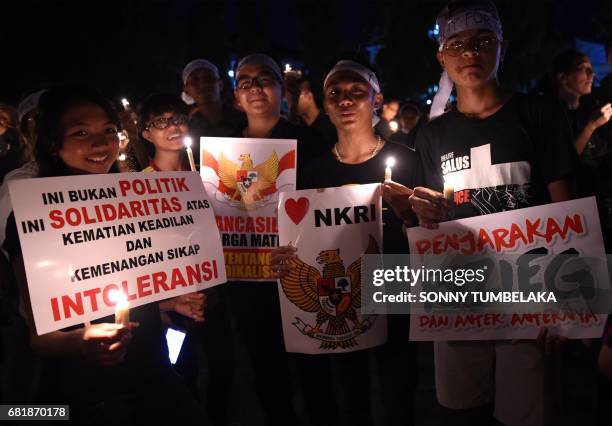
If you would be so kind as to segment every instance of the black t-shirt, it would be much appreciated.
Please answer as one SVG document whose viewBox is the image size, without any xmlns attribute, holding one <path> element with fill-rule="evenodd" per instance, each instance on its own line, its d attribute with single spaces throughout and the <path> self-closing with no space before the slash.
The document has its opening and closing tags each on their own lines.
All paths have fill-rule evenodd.
<svg viewBox="0 0 612 426">
<path fill-rule="evenodd" d="M 314 121 L 309 127 L 313 129 L 322 140 L 318 145 L 320 145 L 322 149 L 321 152 L 326 149 L 331 148 L 337 140 L 337 132 L 335 127 L 331 121 L 328 115 L 320 111 L 319 113 Z"/>
<path fill-rule="evenodd" d="M 534 206 L 551 202 L 546 184 L 573 176 L 577 162 L 572 135 L 567 118 L 559 105 L 542 97 L 516 94 L 494 114 L 484 119 L 469 118 L 454 109 L 430 122 L 421 129 L 417 137 L 416 150 L 420 158 L 426 187 L 442 192 L 445 179 L 454 187 L 454 215 L 456 219 Z"/>
<path fill-rule="evenodd" d="M 160 311 L 157 301 L 149 304 L 130 309 L 130 320 L 141 325 L 132 331 L 133 339 L 129 344 L 125 361 L 115 367 L 100 367 L 78 359 L 59 359 L 51 358 L 45 359 L 44 370 L 42 374 L 40 396 L 42 402 L 75 403 L 84 403 L 89 404 L 132 394 L 142 387 L 164 381 L 172 372 L 160 317 Z M 14 214 L 11 214 L 7 222 L 6 238 L 3 246 L 11 259 L 22 254 Z M 91 323 L 114 323 L 114 316 L 107 316 Z M 68 327 L 61 331 L 70 331 L 81 326 Z"/>
<path fill-rule="evenodd" d="M 319 134 L 309 127 L 302 125 L 295 125 L 281 117 L 271 132 L 269 139 L 297 139 L 297 151 L 298 155 L 297 162 L 297 171 L 299 176 L 299 171 L 307 165 L 312 159 L 321 154 L 326 147 L 326 143 Z M 243 137 L 242 130 L 242 128 L 234 134 L 234 137 Z"/>
<path fill-rule="evenodd" d="M 354 184 L 383 183 L 387 157 L 394 157 L 396 161 L 392 176 L 393 181 L 400 183 L 408 187 L 412 188 L 420 182 L 418 166 L 418 159 L 415 153 L 406 147 L 390 142 L 386 142 L 382 149 L 375 157 L 360 164 L 347 164 L 339 162 L 330 150 L 313 160 L 298 177 L 298 189 L 326 188 Z M 396 217 L 391 208 L 383 200 L 383 246 L 384 253 L 408 253 L 407 243 L 401 228 L 402 223 L 400 219 Z"/>
<path fill-rule="evenodd" d="M 238 130 L 243 128 L 246 124 L 246 118 L 244 113 L 223 105 L 223 118 L 219 123 L 213 124 L 209 122 L 200 112 L 196 112 L 190 119 L 188 125 L 189 129 L 189 133 L 193 139 L 194 146 L 193 151 L 199 155 L 199 149 L 200 137 L 232 137 Z"/>
</svg>

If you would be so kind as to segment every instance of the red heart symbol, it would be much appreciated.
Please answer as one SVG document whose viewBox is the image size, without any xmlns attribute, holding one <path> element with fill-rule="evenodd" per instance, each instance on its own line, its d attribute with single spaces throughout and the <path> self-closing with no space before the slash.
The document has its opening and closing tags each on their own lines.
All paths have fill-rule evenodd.
<svg viewBox="0 0 612 426">
<path fill-rule="evenodd" d="M 297 200 L 290 198 L 285 201 L 285 209 L 287 213 L 290 218 L 296 225 L 299 224 L 306 214 L 309 208 L 309 201 L 306 197 L 302 197 Z"/>
</svg>

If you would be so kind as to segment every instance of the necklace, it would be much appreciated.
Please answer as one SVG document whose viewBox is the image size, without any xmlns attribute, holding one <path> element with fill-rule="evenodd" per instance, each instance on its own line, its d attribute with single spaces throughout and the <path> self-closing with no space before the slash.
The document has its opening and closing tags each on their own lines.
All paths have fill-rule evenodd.
<svg viewBox="0 0 612 426">
<path fill-rule="evenodd" d="M 373 150 L 372 151 L 368 160 L 373 158 L 373 157 L 377 155 L 381 148 L 382 140 L 381 136 L 377 136 L 377 143 Z M 339 162 L 344 163 L 342 159 L 342 157 L 337 148 L 338 143 L 336 143 L 333 148 L 335 157 Z"/>
</svg>

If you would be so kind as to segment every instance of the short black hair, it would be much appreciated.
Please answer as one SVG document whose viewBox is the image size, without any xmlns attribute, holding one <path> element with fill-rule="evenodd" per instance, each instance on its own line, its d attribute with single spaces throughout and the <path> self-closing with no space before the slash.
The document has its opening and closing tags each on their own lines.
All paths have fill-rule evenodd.
<svg viewBox="0 0 612 426">
<path fill-rule="evenodd" d="M 172 94 L 162 93 L 155 93 L 147 97 L 140 107 L 140 119 L 141 131 L 144 130 L 151 117 L 161 115 L 168 112 L 188 115 L 188 106 L 177 96 Z"/>
</svg>

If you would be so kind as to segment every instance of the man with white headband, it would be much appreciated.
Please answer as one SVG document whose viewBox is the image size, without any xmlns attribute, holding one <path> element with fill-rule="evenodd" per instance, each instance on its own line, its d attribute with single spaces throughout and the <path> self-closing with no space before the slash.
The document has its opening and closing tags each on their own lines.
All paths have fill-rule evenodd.
<svg viewBox="0 0 612 426">
<path fill-rule="evenodd" d="M 407 245 L 402 233 L 400 216 L 409 216 L 409 212 L 394 216 L 395 206 L 400 207 L 401 203 L 388 203 L 398 195 L 397 187 L 409 192 L 403 194 L 403 207 L 410 210 L 407 198 L 410 192 L 406 187 L 413 187 L 417 181 L 418 160 L 414 152 L 401 145 L 386 141 L 376 135 L 372 126 L 372 117 L 383 101 L 379 81 L 374 71 L 356 60 L 342 60 L 330 69 L 324 81 L 324 109 L 336 129 L 337 143 L 314 160 L 303 170 L 298 169 L 298 189 L 326 188 L 355 184 L 380 183 L 383 179 L 387 158 L 394 157 L 397 165 L 393 172 L 393 179 L 403 185 L 390 182 L 385 188 L 383 210 L 383 252 L 388 253 L 406 253 Z M 297 355 L 296 362 L 303 389 L 305 410 L 314 425 L 339 425 L 340 412 L 347 412 L 347 424 L 358 426 L 375 424 L 370 407 L 370 356 L 374 356 L 381 381 L 386 425 L 413 425 L 411 409 L 412 393 L 417 371 L 405 366 L 415 367 L 413 346 L 407 340 L 409 320 L 404 316 L 387 316 L 388 338 L 387 343 L 374 349 L 327 355 Z M 280 277 L 286 274 L 290 266 L 284 261 L 297 255 L 293 246 L 284 246 L 272 251 L 272 268 Z M 337 377 L 337 385 L 347 397 L 343 410 L 330 382 L 332 377 Z"/>
<path fill-rule="evenodd" d="M 512 93 L 501 88 L 497 80 L 498 69 L 505 50 L 500 20 L 494 5 L 487 1 L 464 1 L 449 3 L 439 15 L 440 45 L 437 58 L 448 79 L 448 86 L 456 88 L 457 106 L 436 118 L 422 128 L 417 136 L 416 150 L 420 157 L 424 176 L 424 187 L 416 187 L 410 201 L 422 227 L 436 227 L 436 223 L 452 217 L 456 219 L 488 214 L 572 199 L 573 193 L 573 178 L 576 162 L 570 129 L 558 105 L 547 102 L 543 98 Z M 553 339 L 543 328 L 537 341 L 477 341 L 435 342 L 436 385 L 438 401 L 452 411 L 453 424 L 490 424 L 492 415 L 505 425 L 542 425 L 547 414 L 544 402 L 546 360 L 544 349 Z M 455 200 L 447 201 L 442 193 L 445 178 L 453 182 Z"/>
<path fill-rule="evenodd" d="M 193 139 L 195 152 L 199 154 L 199 145 L 200 137 L 228 137 L 235 133 L 236 129 L 243 128 L 245 121 L 244 115 L 231 106 L 225 104 L 222 99 L 223 81 L 216 65 L 205 59 L 195 59 L 186 65 L 182 73 L 183 89 L 181 97 L 184 102 L 192 106 L 189 123 L 189 132 Z"/>
</svg>

